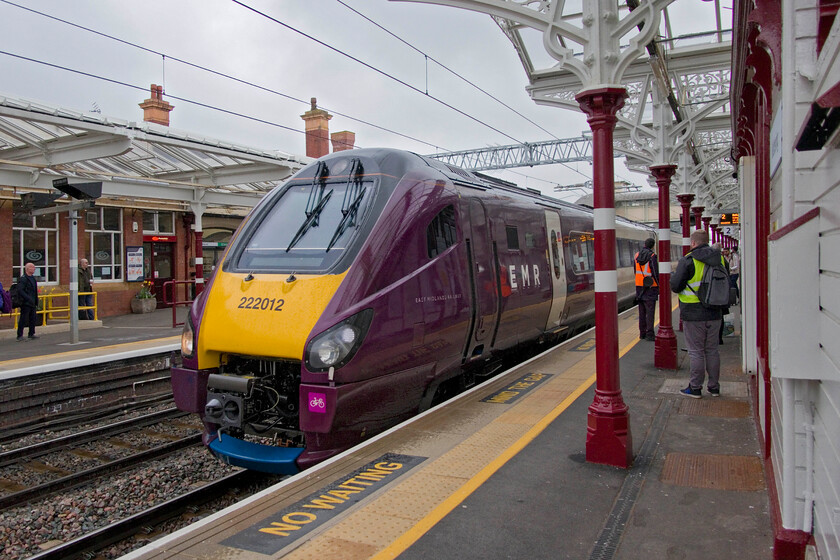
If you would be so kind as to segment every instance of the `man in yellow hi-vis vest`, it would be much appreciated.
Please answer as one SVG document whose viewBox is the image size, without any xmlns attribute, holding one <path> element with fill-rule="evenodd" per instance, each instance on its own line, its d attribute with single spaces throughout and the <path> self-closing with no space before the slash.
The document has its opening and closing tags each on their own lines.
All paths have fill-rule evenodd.
<svg viewBox="0 0 840 560">
<path fill-rule="evenodd" d="M 680 314 L 683 325 L 684 336 L 689 355 L 690 365 L 690 373 L 689 386 L 681 391 L 683 395 L 693 398 L 702 398 L 701 390 L 708 371 L 707 391 L 713 396 L 720 396 L 719 378 L 720 374 L 720 361 L 718 336 L 721 322 L 721 309 L 717 307 L 705 307 L 698 296 L 705 265 L 724 262 L 720 250 L 710 247 L 708 233 L 701 229 L 690 233 L 690 252 L 681 258 L 670 280 L 671 292 L 678 293 Z"/>
<path fill-rule="evenodd" d="M 639 322 L 640 340 L 655 341 L 654 326 L 656 302 L 659 296 L 659 270 L 657 256 L 652 250 L 656 241 L 652 238 L 648 238 L 641 249 L 634 257 L 636 296 L 639 313 Z"/>
</svg>

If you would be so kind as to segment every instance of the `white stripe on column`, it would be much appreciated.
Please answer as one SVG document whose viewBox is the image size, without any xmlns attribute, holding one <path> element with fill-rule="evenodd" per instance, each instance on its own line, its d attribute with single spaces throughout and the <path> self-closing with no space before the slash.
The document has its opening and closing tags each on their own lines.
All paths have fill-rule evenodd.
<svg viewBox="0 0 840 560">
<path fill-rule="evenodd" d="M 69 285 L 69 290 L 72 291 L 77 291 L 78 293 L 78 282 L 70 282 Z"/>
<path fill-rule="evenodd" d="M 663 262 L 659 262 L 659 269 L 660 273 L 665 274 L 671 274 L 672 270 L 671 262 L 667 261 Z"/>
<path fill-rule="evenodd" d="M 690 241 L 690 237 L 683 237 L 683 246 L 690 246 L 691 242 Z"/>
<path fill-rule="evenodd" d="M 594 230 L 615 230 L 615 224 L 616 212 L 614 208 L 596 208 L 593 215 L 594 223 Z"/>
<path fill-rule="evenodd" d="M 658 231 L 659 241 L 667 240 L 670 241 L 671 231 L 670 229 L 659 229 Z"/>
<path fill-rule="evenodd" d="M 195 280 L 196 284 L 204 284 L 205 282 L 204 278 L 202 277 L 197 277 Z"/>
<path fill-rule="evenodd" d="M 202 264 L 203 266 L 203 257 L 195 257 L 195 263 L 193 263 L 197 265 Z"/>
<path fill-rule="evenodd" d="M 595 292 L 617 293 L 617 273 L 614 269 L 609 271 L 595 271 Z"/>
</svg>

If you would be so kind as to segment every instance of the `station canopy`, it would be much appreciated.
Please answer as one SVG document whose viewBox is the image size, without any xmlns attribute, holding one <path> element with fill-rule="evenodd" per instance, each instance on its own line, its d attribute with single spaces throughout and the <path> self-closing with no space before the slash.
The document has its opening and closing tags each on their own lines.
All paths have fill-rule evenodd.
<svg viewBox="0 0 840 560">
<path fill-rule="evenodd" d="M 618 82 L 593 78 L 596 68 L 606 74 L 614 71 L 629 95 L 618 115 L 614 139 L 614 154 L 626 156 L 627 168 L 650 176 L 650 166 L 677 165 L 670 192 L 695 194 L 694 205 L 705 207 L 709 213 L 739 210 L 741 193 L 733 172 L 730 97 L 732 33 L 732 0 L 574 0 L 557 2 L 509 0 L 407 0 L 466 9 L 490 15 L 510 41 L 520 60 L 528 81 L 526 89 L 537 104 L 581 111 L 575 97 L 580 91 Z M 520 152 L 523 165 L 534 165 L 532 145 L 526 145 Z M 603 38 L 594 34 L 592 21 L 599 17 L 607 27 Z M 607 35 L 618 40 L 617 53 L 600 44 Z"/>
<path fill-rule="evenodd" d="M 307 164 L 310 158 L 236 145 L 222 141 L 199 137 L 148 122 L 135 123 L 104 117 L 96 113 L 81 112 L 53 107 L 27 100 L 0 96 L 0 196 L 17 198 L 21 193 L 52 191 L 52 180 L 66 176 L 71 182 L 101 181 L 103 185 L 101 203 L 133 208 L 187 211 L 198 209 L 218 214 L 243 215 L 269 191 Z"/>
</svg>

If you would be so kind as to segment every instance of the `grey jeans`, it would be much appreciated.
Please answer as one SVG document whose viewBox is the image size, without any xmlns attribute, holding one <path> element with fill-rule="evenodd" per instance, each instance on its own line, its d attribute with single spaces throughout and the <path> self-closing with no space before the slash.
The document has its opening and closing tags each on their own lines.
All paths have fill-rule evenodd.
<svg viewBox="0 0 840 560">
<path fill-rule="evenodd" d="M 688 350 L 690 363 L 690 375 L 689 384 L 692 389 L 701 389 L 707 372 L 708 378 L 707 388 L 719 388 L 720 366 L 719 341 L 719 331 L 721 323 L 721 319 L 709 321 L 683 321 L 683 327 L 685 342 Z"/>
</svg>

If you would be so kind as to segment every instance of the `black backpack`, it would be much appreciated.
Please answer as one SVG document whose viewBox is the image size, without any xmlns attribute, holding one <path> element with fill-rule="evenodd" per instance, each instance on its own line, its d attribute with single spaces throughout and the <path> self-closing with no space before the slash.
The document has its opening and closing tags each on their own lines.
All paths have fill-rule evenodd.
<svg viewBox="0 0 840 560">
<path fill-rule="evenodd" d="M 12 308 L 21 308 L 23 301 L 18 289 L 19 287 L 17 283 L 14 283 L 10 285 L 9 293 L 11 298 Z"/>
<path fill-rule="evenodd" d="M 689 287 L 698 297 L 702 306 L 706 308 L 725 308 L 735 304 L 733 297 L 737 298 L 737 291 L 730 288 L 729 275 L 725 267 L 722 263 L 717 263 L 712 265 L 704 262 L 704 269 L 698 292 Z"/>
</svg>

